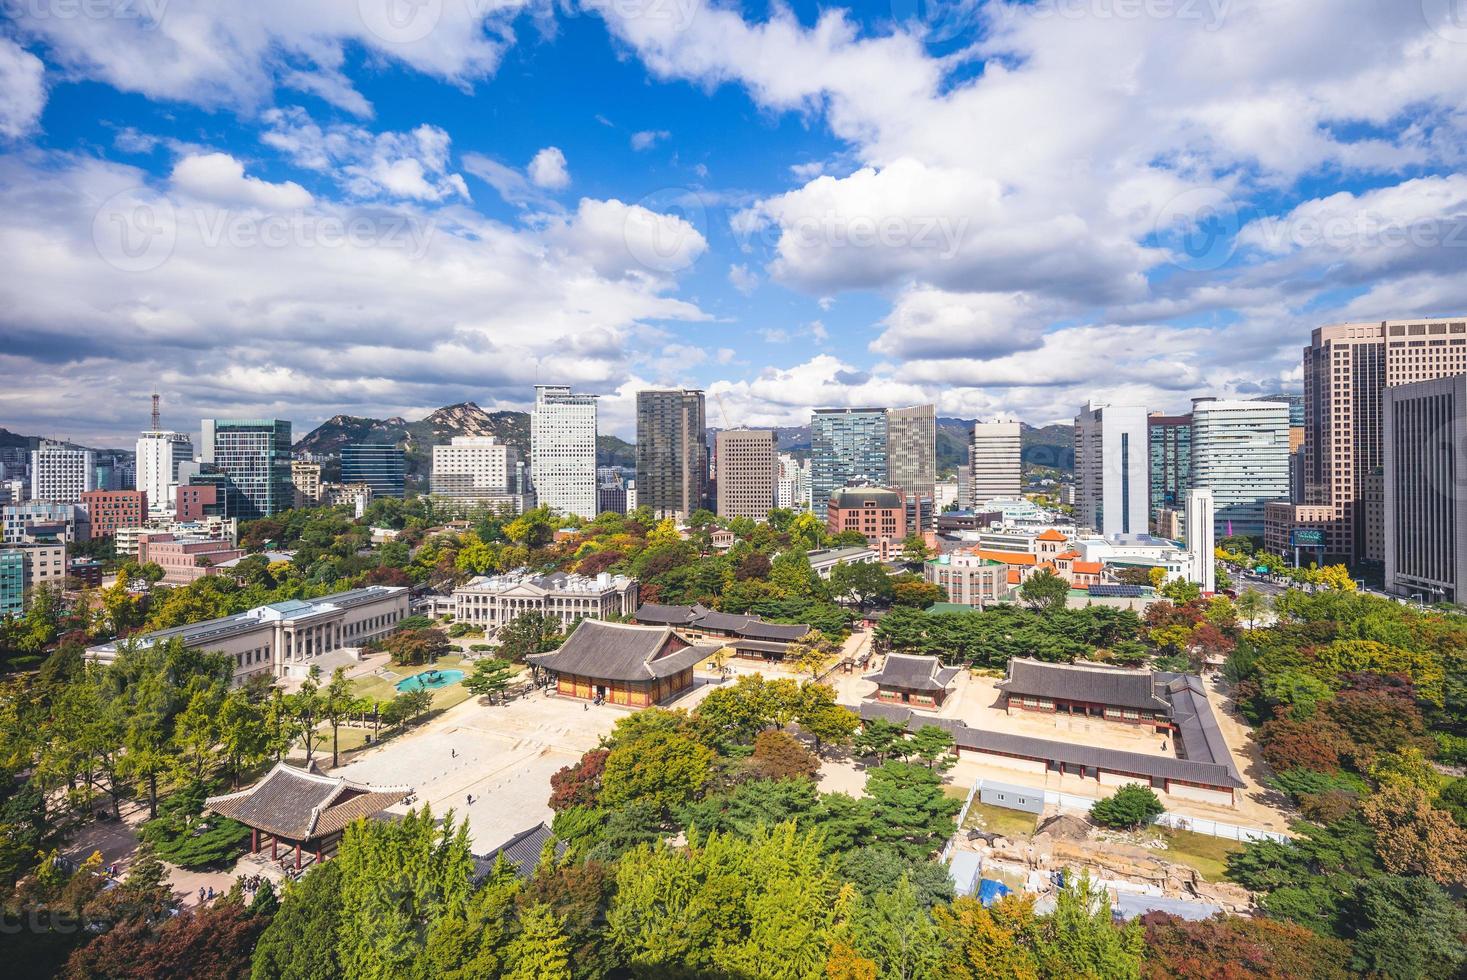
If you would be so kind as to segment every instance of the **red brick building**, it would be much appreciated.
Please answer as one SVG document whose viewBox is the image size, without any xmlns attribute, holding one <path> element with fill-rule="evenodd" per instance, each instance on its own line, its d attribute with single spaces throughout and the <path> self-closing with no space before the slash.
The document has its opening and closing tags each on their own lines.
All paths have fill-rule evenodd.
<svg viewBox="0 0 1467 980">
<path fill-rule="evenodd" d="M 908 533 L 906 499 L 901 491 L 877 487 L 845 487 L 832 493 L 827 503 L 827 530 L 833 535 L 848 531 L 856 531 L 864 535 L 869 546 L 877 550 L 884 561 L 898 552 Z"/>
<path fill-rule="evenodd" d="M 222 563 L 243 557 L 245 553 L 225 540 L 197 537 L 177 537 L 169 532 L 144 533 L 138 537 L 138 564 L 157 563 L 164 571 L 163 585 L 186 585 L 207 575 L 214 574 L 217 567 Z"/>
<path fill-rule="evenodd" d="M 83 493 L 80 498 L 81 505 L 86 508 L 90 519 L 91 533 L 94 538 L 113 537 L 118 527 L 137 527 L 144 524 L 148 513 L 147 492 L 135 490 L 98 490 Z"/>
<path fill-rule="evenodd" d="M 181 485 L 176 488 L 176 510 L 175 519 L 180 522 L 197 521 L 209 516 L 223 516 L 224 512 L 223 502 L 220 498 L 220 487 L 203 483 L 193 485 Z"/>
</svg>

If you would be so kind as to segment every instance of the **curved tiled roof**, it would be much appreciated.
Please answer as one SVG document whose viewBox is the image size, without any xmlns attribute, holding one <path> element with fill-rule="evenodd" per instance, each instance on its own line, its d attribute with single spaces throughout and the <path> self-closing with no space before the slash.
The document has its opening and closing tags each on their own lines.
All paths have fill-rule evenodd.
<svg viewBox="0 0 1467 980">
<path fill-rule="evenodd" d="M 944 666 L 937 657 L 893 653 L 888 655 L 881 671 L 863 676 L 864 680 L 873 681 L 882 687 L 890 687 L 908 690 L 936 692 L 946 690 L 961 668 Z"/>
<path fill-rule="evenodd" d="M 262 780 L 247 789 L 206 799 L 205 807 L 216 813 L 279 837 L 302 841 L 338 832 L 357 819 L 368 817 L 400 801 L 413 791 L 409 786 L 372 786 L 325 775 L 313 767 L 309 771 L 282 763 L 277 764 Z"/>
<path fill-rule="evenodd" d="M 1169 711 L 1170 703 L 1155 692 L 1152 672 L 1089 665 L 1051 663 L 1024 658 L 1016 658 L 1009 661 L 1007 677 L 996 686 L 1007 694 L 1107 705 L 1153 711 Z"/>
<path fill-rule="evenodd" d="M 669 627 L 632 625 L 585 619 L 559 649 L 546 653 L 529 655 L 525 659 L 533 664 L 562 674 L 630 682 L 645 682 L 672 675 L 691 667 L 718 649 L 722 644 L 689 645 Z"/>
</svg>

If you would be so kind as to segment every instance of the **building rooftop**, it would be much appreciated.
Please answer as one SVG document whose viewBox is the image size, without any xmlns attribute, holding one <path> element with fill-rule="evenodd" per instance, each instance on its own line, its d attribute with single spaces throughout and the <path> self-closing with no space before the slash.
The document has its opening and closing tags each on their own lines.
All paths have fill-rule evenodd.
<svg viewBox="0 0 1467 980">
<path fill-rule="evenodd" d="M 356 819 L 368 817 L 398 802 L 413 791 L 409 786 L 372 786 L 325 775 L 315 768 L 301 769 L 280 762 L 256 784 L 244 790 L 208 798 L 204 804 L 209 810 L 271 834 L 294 841 L 303 841 L 338 832 Z"/>
<path fill-rule="evenodd" d="M 942 691 L 949 687 L 961 668 L 944 666 L 936 656 L 923 656 L 893 653 L 888 655 L 881 671 L 862 676 L 864 680 L 873 681 L 881 687 L 889 687 L 907 690 L 935 692 Z"/>
<path fill-rule="evenodd" d="M 1134 708 L 1140 710 L 1169 712 L 1172 705 L 1155 691 L 1156 675 L 1147 670 L 1136 670 L 1095 665 L 1050 663 L 1026 658 L 1014 658 L 1009 661 L 1007 677 L 996 686 L 1006 694 Z"/>
<path fill-rule="evenodd" d="M 676 643 L 686 643 L 668 627 L 632 625 L 584 619 L 557 651 L 529 655 L 525 659 L 534 665 L 564 674 L 610 680 L 645 682 L 673 675 L 690 668 L 716 651 L 722 644 L 696 644 L 670 649 Z"/>
<path fill-rule="evenodd" d="M 846 487 L 833 491 L 828 498 L 828 506 L 842 509 L 856 507 L 900 508 L 905 505 L 901 494 L 890 489 L 874 487 Z"/>
</svg>

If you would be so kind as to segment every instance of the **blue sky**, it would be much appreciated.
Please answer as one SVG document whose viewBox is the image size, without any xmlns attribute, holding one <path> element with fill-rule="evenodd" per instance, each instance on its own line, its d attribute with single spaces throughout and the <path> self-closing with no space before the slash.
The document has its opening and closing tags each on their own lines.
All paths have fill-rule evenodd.
<svg viewBox="0 0 1467 980">
<path fill-rule="evenodd" d="M 454 400 L 523 409 L 536 379 L 602 393 L 603 429 L 628 435 L 635 389 L 671 383 L 708 388 L 714 423 L 799 424 L 816 405 L 936 403 L 943 414 L 1046 422 L 1070 417 L 1088 399 L 1180 410 L 1192 396 L 1297 390 L 1300 349 L 1313 325 L 1467 310 L 1466 35 L 1444 0 L 1207 0 L 884 3 L 850 7 L 631 0 L 546 4 L 528 0 L 264 0 L 248 5 L 188 0 L 137 0 L 80 8 L 51 0 L 9 4 L 0 34 L 0 263 L 0 424 L 17 431 L 125 445 L 158 387 L 171 425 L 193 430 L 202 415 L 282 415 L 304 432 L 332 413 L 415 417 Z"/>
</svg>

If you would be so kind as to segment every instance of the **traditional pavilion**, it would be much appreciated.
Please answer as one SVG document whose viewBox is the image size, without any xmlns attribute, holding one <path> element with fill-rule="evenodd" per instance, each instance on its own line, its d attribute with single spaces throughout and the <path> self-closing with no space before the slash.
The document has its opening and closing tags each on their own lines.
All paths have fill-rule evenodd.
<svg viewBox="0 0 1467 980">
<path fill-rule="evenodd" d="M 1006 678 L 997 684 L 1008 712 L 1020 710 L 1083 715 L 1136 725 L 1154 725 L 1157 731 L 1164 733 L 1172 730 L 1173 703 L 1168 696 L 1167 684 L 1181 675 L 1082 663 L 1053 663 L 1026 658 L 1014 658 L 1009 661 Z"/>
<path fill-rule="evenodd" d="M 943 665 L 937 657 L 890 653 L 879 672 L 864 675 L 863 679 L 875 682 L 878 689 L 868 697 L 881 702 L 933 709 L 941 707 L 950 687 L 961 668 Z"/>
<path fill-rule="evenodd" d="M 413 793 L 411 786 L 371 786 L 324 774 L 312 764 L 309 769 L 302 769 L 279 762 L 263 779 L 245 790 L 208 798 L 204 806 L 218 815 L 233 819 L 251 828 L 251 854 L 261 849 L 265 835 L 270 838 L 271 860 L 278 860 L 278 843 L 295 848 L 295 869 L 301 869 L 303 850 L 320 862 L 339 842 L 345 828 L 356 819 L 371 817 Z"/>
<path fill-rule="evenodd" d="M 720 640 L 739 657 L 774 662 L 783 661 L 789 646 L 811 632 L 811 626 L 804 624 L 781 624 L 765 622 L 760 616 L 752 614 L 732 614 L 712 610 L 700 604 L 686 605 L 642 604 L 633 616 L 637 624 L 670 627 L 691 640 Z"/>
<path fill-rule="evenodd" d="M 670 628 L 613 623 L 588 619 L 582 621 L 558 650 L 525 657 L 539 675 L 542 670 L 553 679 L 560 695 L 642 708 L 671 698 L 693 687 L 693 667 L 722 647 L 722 643 L 694 644 Z"/>
</svg>

